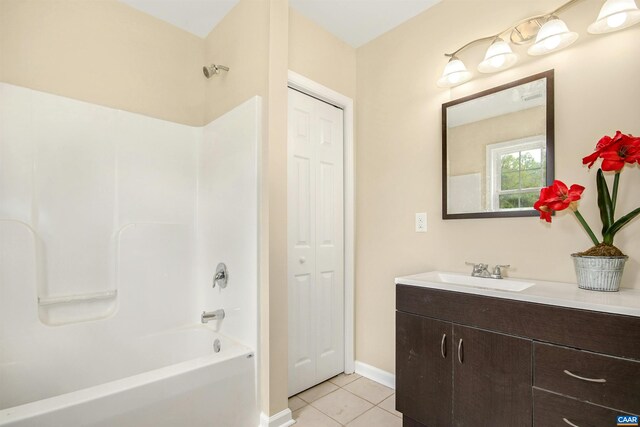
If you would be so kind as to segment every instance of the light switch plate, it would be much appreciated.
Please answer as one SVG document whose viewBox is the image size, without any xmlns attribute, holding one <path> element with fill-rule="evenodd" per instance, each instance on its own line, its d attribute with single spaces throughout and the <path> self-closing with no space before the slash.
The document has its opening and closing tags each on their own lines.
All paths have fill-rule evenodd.
<svg viewBox="0 0 640 427">
<path fill-rule="evenodd" d="M 427 230 L 427 214 L 425 213 L 416 213 L 415 216 L 415 231 L 418 232 L 426 232 Z"/>
</svg>

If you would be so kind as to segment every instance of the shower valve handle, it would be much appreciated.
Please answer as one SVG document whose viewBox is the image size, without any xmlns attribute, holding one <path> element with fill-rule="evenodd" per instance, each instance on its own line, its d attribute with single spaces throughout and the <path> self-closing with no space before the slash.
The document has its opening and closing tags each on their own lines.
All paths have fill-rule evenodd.
<svg viewBox="0 0 640 427">
<path fill-rule="evenodd" d="M 218 263 L 215 274 L 213 278 L 213 282 L 212 287 L 215 288 L 217 283 L 222 289 L 226 288 L 228 280 L 228 271 L 226 265 L 223 263 Z"/>
</svg>

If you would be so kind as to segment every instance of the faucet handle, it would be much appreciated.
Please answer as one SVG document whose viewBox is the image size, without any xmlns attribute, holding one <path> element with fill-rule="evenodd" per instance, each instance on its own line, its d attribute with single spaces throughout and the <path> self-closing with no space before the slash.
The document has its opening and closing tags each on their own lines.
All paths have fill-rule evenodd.
<svg viewBox="0 0 640 427">
<path fill-rule="evenodd" d="M 465 262 L 465 264 L 473 266 L 472 272 L 472 276 L 483 276 L 485 273 L 488 277 L 489 274 L 487 270 L 488 266 L 488 264 L 481 263 L 477 263 Z"/>
<path fill-rule="evenodd" d="M 228 278 L 228 271 L 226 265 L 223 263 L 219 263 L 216 268 L 216 271 L 214 275 L 212 283 L 212 287 L 215 288 L 217 284 L 221 288 L 225 288 L 227 286 Z"/>
<path fill-rule="evenodd" d="M 473 266 L 474 270 L 480 269 L 480 270 L 488 268 L 488 264 L 480 263 L 467 262 L 469 261 L 465 262 L 466 265 L 470 265 Z"/>
<path fill-rule="evenodd" d="M 502 268 L 507 268 L 511 266 L 509 265 L 496 265 L 493 270 L 493 272 L 492 276 L 495 278 L 502 278 Z"/>
</svg>

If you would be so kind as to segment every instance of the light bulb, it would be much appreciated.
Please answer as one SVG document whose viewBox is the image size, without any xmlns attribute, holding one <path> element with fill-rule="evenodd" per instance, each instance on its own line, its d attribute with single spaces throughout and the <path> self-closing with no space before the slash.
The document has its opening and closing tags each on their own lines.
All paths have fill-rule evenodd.
<svg viewBox="0 0 640 427">
<path fill-rule="evenodd" d="M 559 46 L 561 40 L 560 36 L 556 35 L 555 35 L 548 38 L 543 41 L 544 47 L 549 50 L 552 50 Z"/>
<path fill-rule="evenodd" d="M 461 60 L 454 56 L 450 60 L 445 67 L 442 77 L 438 80 L 437 85 L 440 87 L 450 87 L 458 85 L 463 83 L 471 79 L 472 75 L 466 68 Z"/>
<path fill-rule="evenodd" d="M 478 65 L 478 70 L 483 73 L 492 73 L 504 70 L 514 65 L 517 61 L 517 56 L 511 49 L 510 45 L 501 38 L 497 38 L 492 43 L 487 50 L 484 60 Z"/>
<path fill-rule="evenodd" d="M 540 29 L 537 34 L 535 44 L 530 47 L 527 52 L 531 55 L 541 55 L 556 51 L 571 45 L 578 38 L 578 34 L 569 30 L 564 22 L 556 17 L 551 17 Z"/>
<path fill-rule="evenodd" d="M 499 55 L 489 59 L 489 61 L 492 67 L 497 68 L 498 68 L 504 65 L 505 61 L 505 57 L 503 55 Z"/>
<path fill-rule="evenodd" d="M 607 25 L 611 28 L 617 28 L 624 24 L 627 19 L 627 13 L 625 12 L 620 12 L 622 13 L 617 13 L 608 17 L 607 18 Z"/>
<path fill-rule="evenodd" d="M 448 81 L 453 84 L 455 84 L 461 81 L 462 79 L 462 75 L 461 77 L 460 73 L 455 73 L 448 76 Z"/>
</svg>

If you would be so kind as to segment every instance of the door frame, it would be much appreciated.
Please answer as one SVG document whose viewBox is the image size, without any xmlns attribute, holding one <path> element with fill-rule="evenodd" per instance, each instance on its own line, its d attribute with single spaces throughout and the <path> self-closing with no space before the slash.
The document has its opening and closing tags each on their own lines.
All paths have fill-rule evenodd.
<svg viewBox="0 0 640 427">
<path fill-rule="evenodd" d="M 355 262 L 355 151 L 353 134 L 354 130 L 354 112 L 352 99 L 314 81 L 288 69 L 288 87 L 296 90 L 340 108 L 343 110 L 343 157 L 344 215 L 344 371 L 348 374 L 355 372 L 354 329 L 354 308 Z"/>
</svg>

